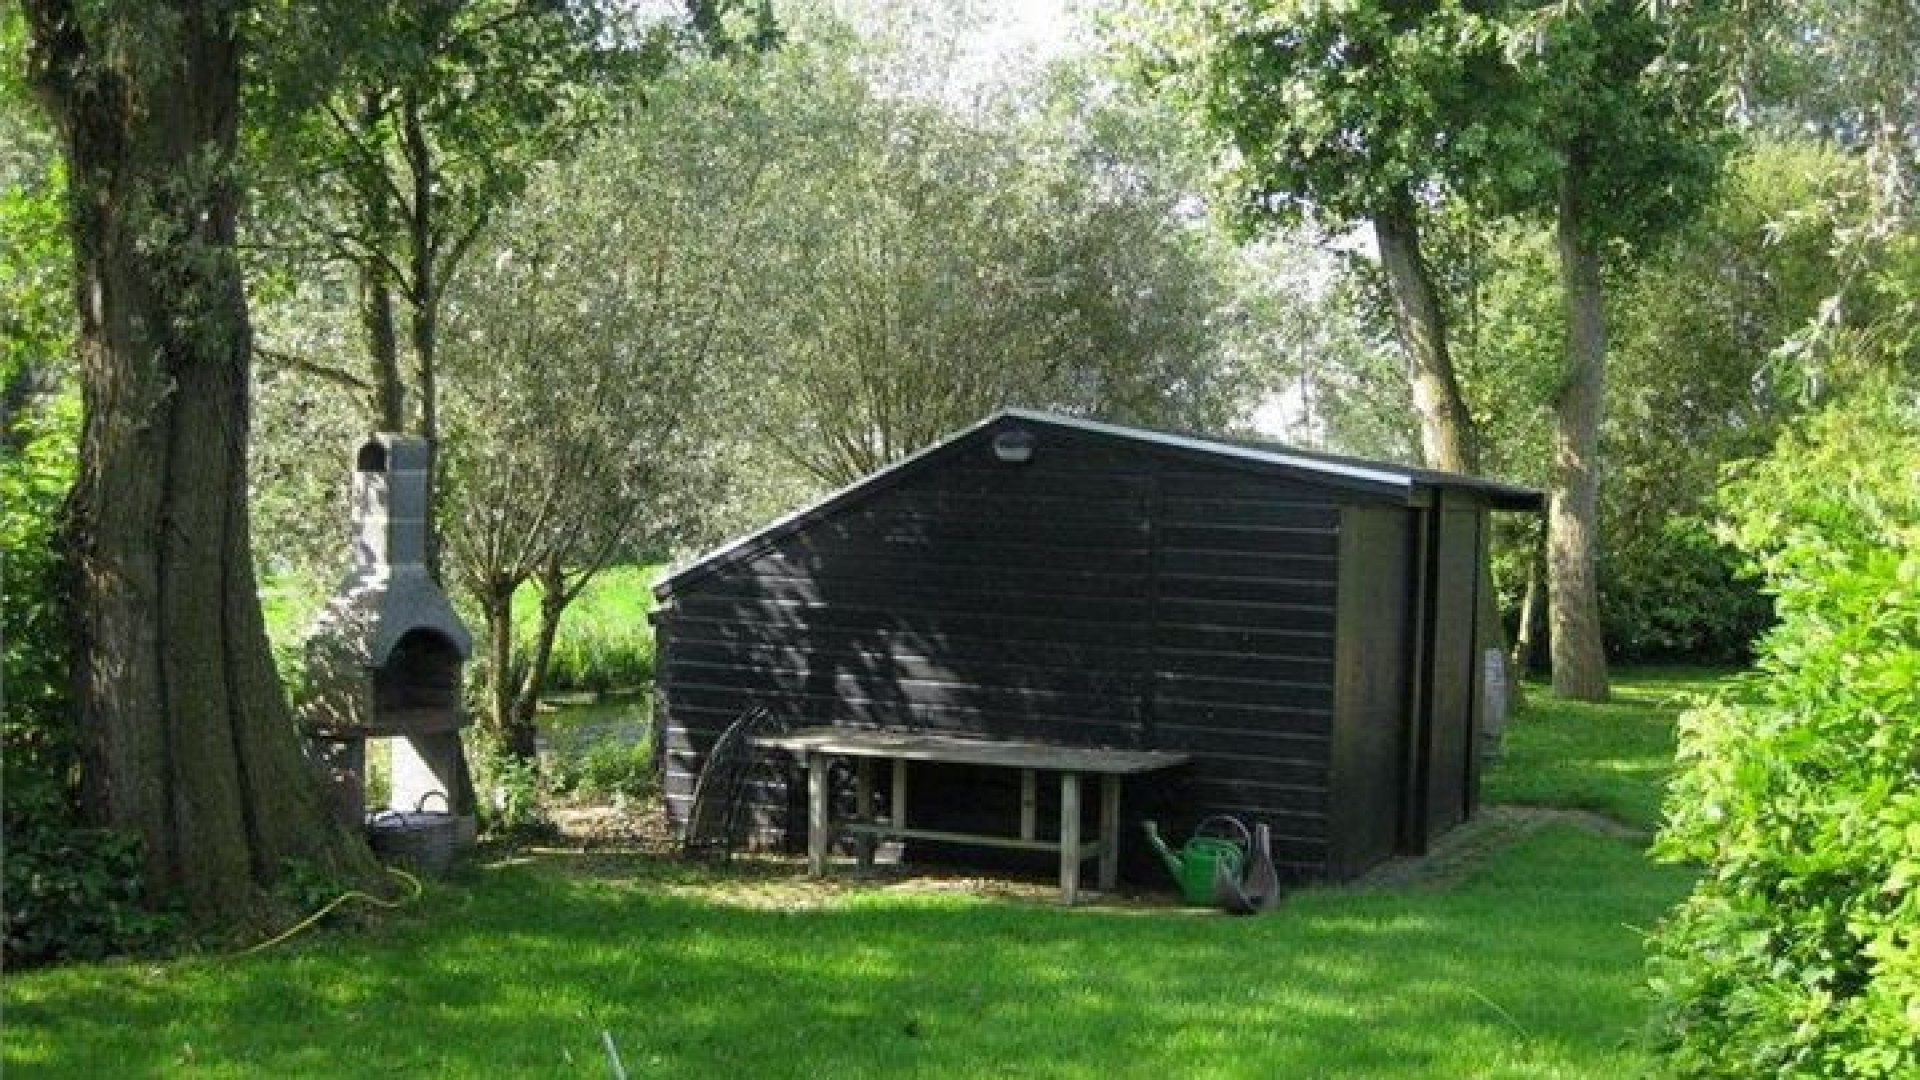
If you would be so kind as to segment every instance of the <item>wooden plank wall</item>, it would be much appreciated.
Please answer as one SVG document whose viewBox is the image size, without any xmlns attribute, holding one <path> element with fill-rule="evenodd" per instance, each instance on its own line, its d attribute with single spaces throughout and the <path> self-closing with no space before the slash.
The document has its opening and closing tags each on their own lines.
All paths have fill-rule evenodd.
<svg viewBox="0 0 1920 1080">
<path fill-rule="evenodd" d="M 1475 718 L 1478 704 L 1480 662 L 1477 631 L 1479 568 L 1485 549 L 1481 534 L 1486 525 L 1485 514 L 1476 502 L 1461 496 L 1444 495 L 1438 512 L 1439 528 L 1435 542 L 1432 625 L 1430 631 L 1431 696 L 1427 716 L 1425 839 L 1430 842 L 1467 818 L 1476 797 L 1478 736 Z"/>
<path fill-rule="evenodd" d="M 1332 722 L 1339 509 L 1324 490 L 1197 463 L 1173 461 L 1160 471 L 1152 719 L 1155 745 L 1194 755 L 1184 803 L 1198 813 L 1226 813 L 1273 829 L 1276 863 L 1293 878 L 1323 876 L 1328 856 L 1328 760 Z M 1192 812 L 1176 821 L 1183 829 L 1195 823 Z"/>
<path fill-rule="evenodd" d="M 1129 869 L 1142 871 L 1135 821 L 1158 814 L 1178 837 L 1205 811 L 1271 823 L 1283 868 L 1302 878 L 1325 874 L 1339 509 L 1324 489 L 1268 478 L 1112 438 L 1038 426 L 1034 461 L 1010 467 L 992 459 L 989 433 L 733 566 L 684 585 L 659 623 L 660 707 L 669 816 L 681 819 L 706 748 L 726 724 L 755 702 L 770 704 L 797 724 L 891 726 L 1093 745 L 1177 749 L 1195 755 L 1191 769 L 1128 789 Z M 792 845 L 799 808 L 790 786 L 774 779 L 754 791 L 763 837 Z M 955 774 L 915 791 L 961 790 L 953 814 L 1017 804 L 982 774 Z"/>
<path fill-rule="evenodd" d="M 1345 645 L 1336 663 L 1336 708 L 1342 720 L 1334 732 L 1331 767 L 1333 850 L 1330 877 L 1345 880 L 1397 852 L 1404 798 L 1409 787 L 1409 696 L 1416 639 L 1411 598 L 1418 547 L 1416 529 L 1427 516 L 1422 509 L 1350 506 L 1343 512 L 1340 636 Z"/>
</svg>

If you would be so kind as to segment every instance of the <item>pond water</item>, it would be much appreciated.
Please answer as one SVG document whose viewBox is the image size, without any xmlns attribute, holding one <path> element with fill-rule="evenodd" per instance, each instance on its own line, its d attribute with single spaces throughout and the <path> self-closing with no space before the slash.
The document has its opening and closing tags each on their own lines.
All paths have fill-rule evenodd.
<svg viewBox="0 0 1920 1080">
<path fill-rule="evenodd" d="M 608 695 L 591 702 L 546 702 L 539 717 L 538 750 L 544 756 L 549 754 L 565 759 L 576 758 L 594 745 L 609 744 L 628 746 L 644 743 L 651 734 L 651 693 L 641 692 L 616 696 Z"/>
</svg>

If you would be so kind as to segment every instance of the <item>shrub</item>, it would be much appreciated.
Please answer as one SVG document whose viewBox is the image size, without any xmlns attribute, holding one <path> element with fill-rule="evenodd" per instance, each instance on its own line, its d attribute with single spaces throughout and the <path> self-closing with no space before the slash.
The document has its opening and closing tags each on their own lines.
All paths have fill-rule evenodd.
<svg viewBox="0 0 1920 1080">
<path fill-rule="evenodd" d="M 148 945 L 168 927 L 169 919 L 144 909 L 141 860 L 134 839 L 115 832 L 47 823 L 9 832 L 4 874 L 5 904 L 5 954 L 8 965 L 32 965 L 59 961 L 95 959 Z"/>
<path fill-rule="evenodd" d="M 1753 558 L 1774 597 L 1781 622 L 1758 645 L 1758 699 L 1754 704 L 1714 703 L 1688 713 L 1681 724 L 1680 762 L 1659 847 L 1664 858 L 1704 863 L 1702 880 L 1658 934 L 1652 981 L 1663 1008 L 1662 1047 L 1681 1074 L 1724 1076 L 1818 1075 L 1880 1077 L 1920 1075 L 1920 468 L 1920 417 L 1911 398 L 1878 391 L 1827 413 L 1727 487 L 1728 538 Z"/>
<path fill-rule="evenodd" d="M 625 742 L 608 740 L 594 742 L 571 760 L 556 760 L 554 767 L 554 785 L 556 790 L 582 801 L 611 803 L 621 805 L 643 802 L 657 789 L 657 776 L 650 741 Z"/>
<path fill-rule="evenodd" d="M 1630 530 L 1614 529 L 1600 567 L 1601 609 L 1604 640 L 1613 659 L 1634 662 L 1685 660 L 1706 663 L 1737 663 L 1749 659 L 1752 643 L 1773 623 L 1773 608 L 1756 580 L 1739 572 L 1741 554 L 1714 535 L 1708 521 L 1680 514 L 1666 519 L 1643 534 L 1622 535 Z"/>
<path fill-rule="evenodd" d="M 475 770 L 478 825 L 490 836 L 511 841 L 539 840 L 550 837 L 555 830 L 546 812 L 545 793 L 537 763 L 504 752 L 482 733 L 476 733 L 470 744 Z"/>
</svg>

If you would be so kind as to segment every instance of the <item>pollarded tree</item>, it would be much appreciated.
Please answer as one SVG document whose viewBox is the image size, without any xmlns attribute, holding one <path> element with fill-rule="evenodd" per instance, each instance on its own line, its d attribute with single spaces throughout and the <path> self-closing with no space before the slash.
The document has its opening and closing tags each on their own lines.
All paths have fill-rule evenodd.
<svg viewBox="0 0 1920 1080">
<path fill-rule="evenodd" d="M 701 518 L 724 503 L 714 450 L 725 443 L 712 428 L 714 358 L 729 342 L 735 274 L 750 255 L 743 243 L 748 205 L 762 198 L 756 140 L 712 138 L 721 126 L 743 131 L 757 123 L 751 111 L 713 91 L 731 78 L 726 61 L 697 61 L 658 84 L 645 111 L 536 176 L 527 199 L 480 238 L 473 269 L 448 297 L 446 474 L 452 485 L 442 513 L 452 581 L 475 600 L 487 623 L 490 700 L 486 724 L 505 751 L 528 760 L 534 755 L 535 715 L 560 624 L 569 606 L 598 572 L 616 560 L 703 538 Z M 539 590 L 540 618 L 532 643 L 514 642 L 514 594 L 529 581 Z"/>
<path fill-rule="evenodd" d="M 249 327 L 233 240 L 241 192 L 234 173 L 242 60 L 239 4 L 77 5 L 64 0 L 26 0 L 32 82 L 60 133 L 68 169 L 84 413 L 80 473 L 70 504 L 69 543 L 77 624 L 76 698 L 87 757 L 85 798 L 98 821 L 140 836 L 150 882 L 206 916 L 241 916 L 293 858 L 342 874 L 370 873 L 372 861 L 360 839 L 326 815 L 270 661 L 251 564 L 246 495 Z"/>
<path fill-rule="evenodd" d="M 1119 123 L 1106 127 L 1068 109 L 982 108 L 963 116 L 944 104 L 874 86 L 864 73 L 882 47 L 832 26 L 801 26 L 758 83 L 738 88 L 771 118 L 767 130 L 718 130 L 717 139 L 749 138 L 766 148 L 768 198 L 754 213 L 752 242 L 759 253 L 742 284 L 755 353 L 742 358 L 742 384 L 759 387 L 752 404 L 766 415 L 761 437 L 818 484 L 840 485 L 913 452 L 1000 406 L 1023 405 L 1177 426 L 1216 426 L 1233 412 L 1243 386 L 1210 331 L 1227 298 L 1225 250 L 1180 209 L 1186 191 L 1167 185 L 1154 167 L 1108 138 L 1119 131 L 1152 138 L 1147 128 Z M 1044 88 L 1028 87 L 1026 105 L 1048 96 Z"/>
<path fill-rule="evenodd" d="M 319 364 L 276 347 L 262 356 L 333 374 L 334 382 L 369 398 L 374 420 L 385 430 L 417 432 L 429 440 L 429 470 L 434 471 L 441 395 L 438 354 L 443 303 L 483 230 L 516 199 L 540 163 L 565 156 L 625 94 L 639 95 L 642 77 L 666 64 L 678 44 L 681 23 L 599 0 L 437 0 L 421 3 L 355 2 L 258 22 L 264 46 L 250 106 L 262 118 L 253 145 L 271 212 L 249 222 L 255 243 L 280 255 L 278 270 L 310 277 L 314 263 L 350 266 L 366 363 L 358 370 Z M 757 47 L 777 40 L 770 9 L 762 4 L 743 27 L 727 16 L 738 5 L 720 0 L 692 5 L 698 26 L 690 34 L 701 49 L 727 51 L 739 30 Z M 439 571 L 438 532 L 429 530 L 428 566 Z"/>
</svg>

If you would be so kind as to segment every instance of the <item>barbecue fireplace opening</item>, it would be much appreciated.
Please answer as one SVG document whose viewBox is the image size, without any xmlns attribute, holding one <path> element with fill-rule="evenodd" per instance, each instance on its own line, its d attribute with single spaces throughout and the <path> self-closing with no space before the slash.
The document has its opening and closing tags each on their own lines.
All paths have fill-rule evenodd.
<svg viewBox="0 0 1920 1080">
<path fill-rule="evenodd" d="M 373 672 L 374 727 L 379 730 L 409 732 L 446 730 L 460 726 L 461 667 L 464 659 L 456 645 L 444 635 L 432 629 L 418 628 L 406 632 L 393 648 L 386 663 Z"/>
</svg>

